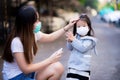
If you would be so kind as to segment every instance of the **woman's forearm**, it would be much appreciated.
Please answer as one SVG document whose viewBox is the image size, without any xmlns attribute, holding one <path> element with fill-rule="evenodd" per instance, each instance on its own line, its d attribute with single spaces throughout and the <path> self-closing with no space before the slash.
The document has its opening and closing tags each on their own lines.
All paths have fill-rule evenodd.
<svg viewBox="0 0 120 80">
<path fill-rule="evenodd" d="M 67 26 L 69 25 L 66 26 L 50 34 L 49 33 L 49 38 L 52 42 L 53 41 L 57 39 L 63 35 L 67 30 L 68 32 L 68 30 Z"/>
<path fill-rule="evenodd" d="M 45 60 L 38 63 L 33 64 L 29 64 L 25 67 L 21 70 L 26 74 L 33 72 L 42 71 L 43 70 L 51 64 L 53 63 L 48 59 Z"/>
<path fill-rule="evenodd" d="M 38 41 L 43 42 L 50 42 L 54 41 L 60 37 L 72 27 L 75 23 L 75 20 L 74 22 L 70 22 L 69 24 L 62 28 L 56 31 L 49 34 L 41 33 L 41 37 L 42 36 L 40 40 Z"/>
</svg>

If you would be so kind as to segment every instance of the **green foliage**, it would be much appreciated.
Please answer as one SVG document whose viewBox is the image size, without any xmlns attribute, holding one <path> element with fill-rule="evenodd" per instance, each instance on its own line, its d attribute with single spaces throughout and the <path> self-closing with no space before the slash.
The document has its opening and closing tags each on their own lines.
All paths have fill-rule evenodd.
<svg viewBox="0 0 120 80">
<path fill-rule="evenodd" d="M 105 8 L 110 8 L 114 10 L 114 5 L 110 3 L 108 3 L 104 6 L 102 7 Z"/>
<path fill-rule="evenodd" d="M 105 7 L 110 8 L 114 10 L 116 9 L 120 10 L 120 3 L 117 4 L 114 2 L 110 3 L 106 3 L 106 5 L 101 8 L 107 8 Z"/>
<path fill-rule="evenodd" d="M 86 2 L 86 0 L 79 0 L 80 4 L 84 6 L 84 5 Z"/>
<path fill-rule="evenodd" d="M 118 5 L 118 10 L 120 10 L 120 2 Z"/>
<path fill-rule="evenodd" d="M 79 0 L 80 4 L 85 7 L 88 6 L 93 7 L 91 8 L 97 9 L 98 1 L 99 0 Z"/>
</svg>

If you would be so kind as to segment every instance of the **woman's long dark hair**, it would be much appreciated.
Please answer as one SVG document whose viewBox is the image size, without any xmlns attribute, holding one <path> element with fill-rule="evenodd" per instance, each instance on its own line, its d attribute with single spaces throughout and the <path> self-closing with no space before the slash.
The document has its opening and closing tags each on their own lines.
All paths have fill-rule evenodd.
<svg viewBox="0 0 120 80">
<path fill-rule="evenodd" d="M 15 25 L 15 26 L 10 35 L 9 38 L 8 38 L 5 46 L 4 51 L 2 58 L 7 61 L 9 62 L 13 62 L 14 60 L 11 50 L 11 43 L 13 39 L 13 38 L 18 37 L 19 37 L 23 45 L 24 52 L 24 56 L 27 63 L 31 63 L 33 59 L 33 55 L 35 55 L 37 51 L 37 47 L 35 41 L 34 33 L 33 32 L 33 28 L 34 24 L 37 20 L 37 14 L 36 14 L 37 12 L 35 8 L 31 6 L 25 6 L 21 8 L 16 16 Z"/>
<path fill-rule="evenodd" d="M 81 21 L 85 21 L 87 24 L 90 30 L 89 31 L 87 34 L 89 36 L 94 36 L 94 32 L 92 28 L 90 19 L 89 18 L 86 14 L 81 14 L 78 21 L 81 20 Z M 74 36 L 76 33 L 76 32 L 77 28 L 76 30 L 77 24 L 76 26 L 77 21 L 74 25 L 73 32 Z"/>
</svg>

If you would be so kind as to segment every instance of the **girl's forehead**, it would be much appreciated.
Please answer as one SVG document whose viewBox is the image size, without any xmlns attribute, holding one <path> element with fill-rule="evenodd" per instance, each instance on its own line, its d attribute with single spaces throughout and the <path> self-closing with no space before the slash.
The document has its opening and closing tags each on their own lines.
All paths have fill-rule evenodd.
<svg viewBox="0 0 120 80">
<path fill-rule="evenodd" d="M 77 22 L 77 25 L 86 25 L 88 23 L 84 22 L 86 21 L 80 20 Z"/>
</svg>

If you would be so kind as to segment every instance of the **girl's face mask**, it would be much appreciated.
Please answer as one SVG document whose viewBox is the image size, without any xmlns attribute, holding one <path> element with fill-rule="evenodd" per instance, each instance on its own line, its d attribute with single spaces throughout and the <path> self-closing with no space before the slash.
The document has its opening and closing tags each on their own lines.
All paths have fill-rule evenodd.
<svg viewBox="0 0 120 80">
<path fill-rule="evenodd" d="M 33 29 L 34 33 L 35 33 L 39 32 L 42 26 L 41 22 L 37 22 L 39 23 L 36 23 L 34 30 Z"/>
<path fill-rule="evenodd" d="M 81 27 L 77 27 L 77 33 L 82 36 L 88 35 L 87 34 L 89 30 L 88 26 L 82 27 L 84 26 L 79 26 Z"/>
</svg>

